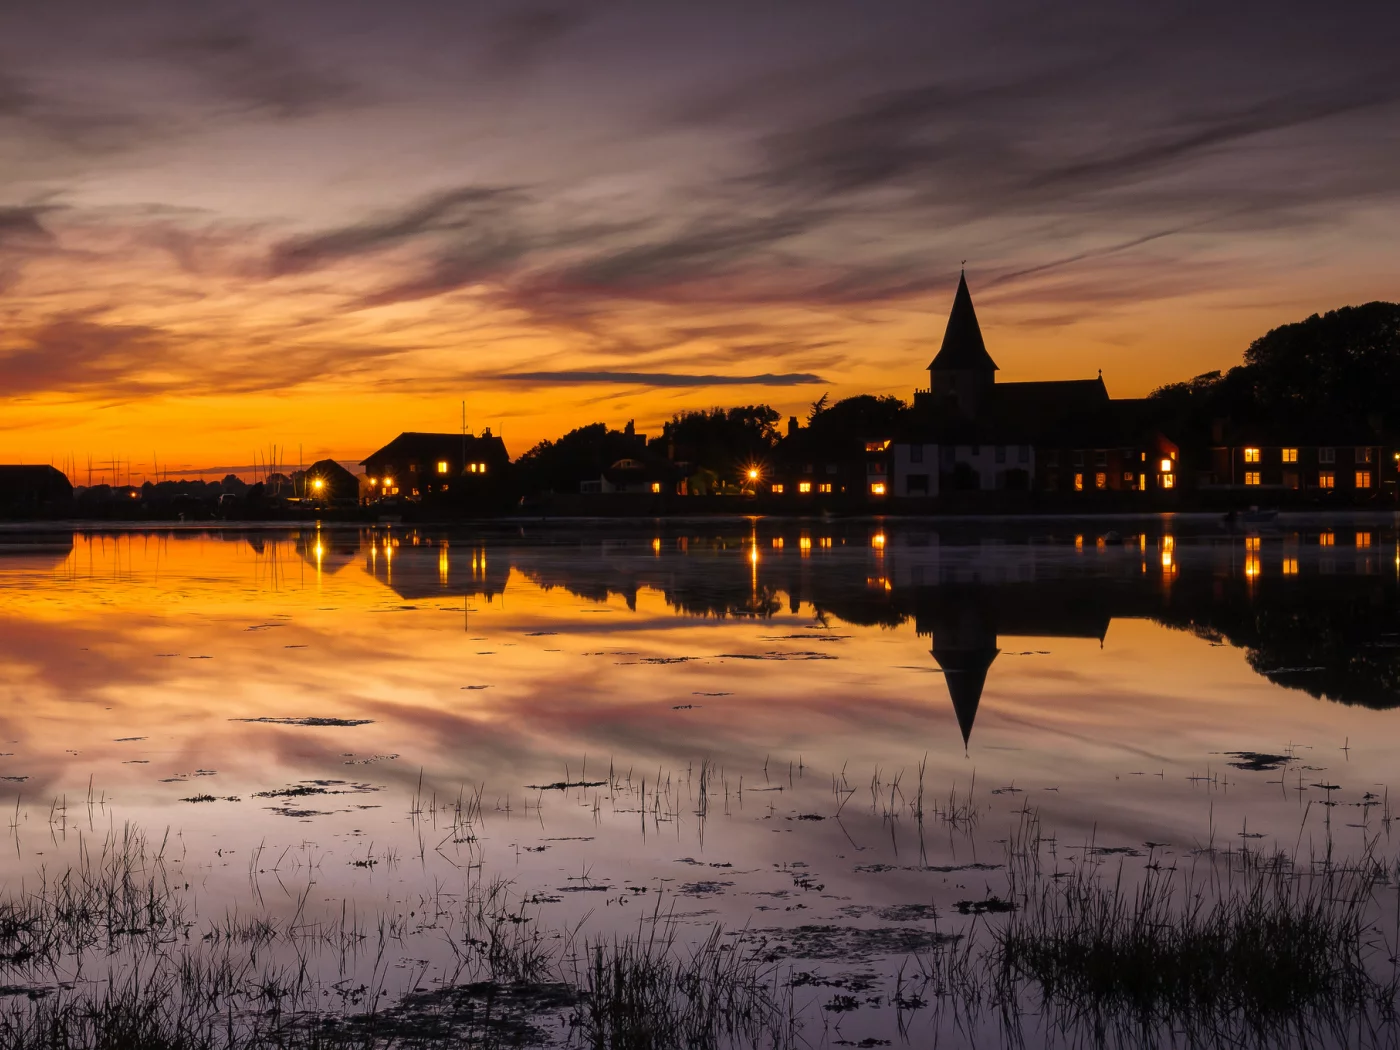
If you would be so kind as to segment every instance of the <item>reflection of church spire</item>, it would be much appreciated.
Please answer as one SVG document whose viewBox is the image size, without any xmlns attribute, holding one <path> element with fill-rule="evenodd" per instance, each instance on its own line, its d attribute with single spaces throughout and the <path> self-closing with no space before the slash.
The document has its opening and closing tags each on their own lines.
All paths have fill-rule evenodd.
<svg viewBox="0 0 1400 1050">
<path fill-rule="evenodd" d="M 968 746 L 988 670 L 1000 651 L 994 644 L 972 648 L 941 646 L 936 635 L 932 655 L 942 669 L 965 745 Z"/>
</svg>

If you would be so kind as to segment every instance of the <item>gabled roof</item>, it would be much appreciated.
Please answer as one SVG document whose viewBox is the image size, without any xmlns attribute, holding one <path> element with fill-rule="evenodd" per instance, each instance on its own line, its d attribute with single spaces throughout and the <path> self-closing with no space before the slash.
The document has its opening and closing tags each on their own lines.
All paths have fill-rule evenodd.
<svg viewBox="0 0 1400 1050">
<path fill-rule="evenodd" d="M 928 367 L 931 370 L 999 370 L 987 351 L 964 276 L 960 278 L 940 350 Z"/>
<path fill-rule="evenodd" d="M 371 462 L 393 457 L 408 456 L 427 459 L 439 456 L 460 456 L 465 445 L 468 457 L 475 456 L 508 458 L 502 439 L 498 436 L 484 434 L 479 436 L 445 433 L 404 432 L 360 463 L 368 466 Z"/>
</svg>

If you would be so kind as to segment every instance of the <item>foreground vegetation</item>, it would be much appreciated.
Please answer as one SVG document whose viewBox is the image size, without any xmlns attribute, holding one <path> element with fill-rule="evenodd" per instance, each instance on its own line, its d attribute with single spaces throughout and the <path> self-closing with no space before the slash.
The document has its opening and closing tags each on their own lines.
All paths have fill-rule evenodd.
<svg viewBox="0 0 1400 1050">
<path fill-rule="evenodd" d="M 397 917 L 312 919 L 303 896 L 289 919 L 262 914 L 202 918 L 162 844 L 127 828 L 59 874 L 0 899 L 0 1047 L 16 1050 L 150 1047 L 171 1050 L 562 1046 L 593 1050 L 717 1050 L 728 1047 L 788 1048 L 830 1040 L 829 1021 L 796 991 L 813 977 L 787 965 L 802 952 L 774 950 L 770 932 L 728 934 L 716 925 L 697 940 L 657 903 L 630 934 L 589 939 L 579 929 L 545 930 L 508 883 L 470 876 L 463 895 L 425 898 L 415 928 Z M 1204 847 L 1172 864 L 1153 854 L 1139 865 L 1088 844 L 1067 864 L 1042 837 L 1035 815 L 1025 811 L 1007 844 L 1007 892 L 958 909 L 970 918 L 952 930 L 935 924 L 891 973 L 886 1002 L 898 1029 L 917 1043 L 931 1031 L 974 1045 L 1253 1047 L 1400 1047 L 1398 929 L 1377 924 L 1395 889 L 1395 869 L 1370 852 L 1356 861 Z M 445 936 L 456 963 L 438 981 L 411 974 L 391 989 L 391 959 L 425 929 Z"/>
</svg>

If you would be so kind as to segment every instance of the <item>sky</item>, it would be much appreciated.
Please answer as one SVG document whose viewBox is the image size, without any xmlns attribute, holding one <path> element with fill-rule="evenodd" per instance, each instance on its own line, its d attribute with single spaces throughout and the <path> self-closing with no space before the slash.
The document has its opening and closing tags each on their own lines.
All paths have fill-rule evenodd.
<svg viewBox="0 0 1400 1050">
<path fill-rule="evenodd" d="M 317 0 L 272 3 L 87 2 L 0 5 L 0 462 L 129 461 L 133 479 L 159 472 L 244 472 L 275 443 L 283 461 L 360 460 L 403 430 L 453 430 L 491 426 L 517 456 L 537 441 L 597 420 L 654 433 L 676 411 L 759 401 L 801 416 L 822 393 L 912 395 L 938 345 L 963 261 L 989 349 L 1007 380 L 1103 376 L 1113 396 L 1141 396 L 1160 384 L 1238 363 L 1247 343 L 1273 327 L 1348 304 L 1396 298 L 1400 264 L 1400 79 L 1393 53 L 1400 8 L 1372 3 L 1204 4 L 853 2 L 568 3 Z"/>
</svg>

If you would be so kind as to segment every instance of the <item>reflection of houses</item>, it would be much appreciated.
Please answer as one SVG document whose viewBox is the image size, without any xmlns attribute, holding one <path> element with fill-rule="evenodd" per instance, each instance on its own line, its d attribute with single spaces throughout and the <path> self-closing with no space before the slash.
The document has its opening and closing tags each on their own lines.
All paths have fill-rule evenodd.
<svg viewBox="0 0 1400 1050">
<path fill-rule="evenodd" d="M 404 600 L 414 600 L 442 597 L 483 596 L 489 601 L 504 591 L 510 572 L 510 557 L 506 551 L 490 551 L 480 543 L 455 543 L 441 536 L 423 536 L 415 530 L 386 530 L 365 533 L 360 540 L 360 551 L 366 571 Z"/>
<path fill-rule="evenodd" d="M 487 428 L 481 435 L 405 432 L 364 460 L 362 464 L 366 469 L 366 496 L 371 499 L 393 497 L 415 499 L 447 492 L 485 493 L 493 490 L 511 462 L 503 442 Z"/>
<path fill-rule="evenodd" d="M 1111 399 L 1101 377 L 1082 380 L 996 383 L 998 367 L 988 352 L 964 277 L 960 280 L 940 349 L 929 365 L 930 387 L 916 392 L 912 419 L 893 442 L 892 495 L 902 498 L 925 498 L 956 491 L 1033 490 L 1078 493 L 1175 489 L 1178 452 L 1176 446 L 1143 422 L 1142 401 Z"/>
</svg>

